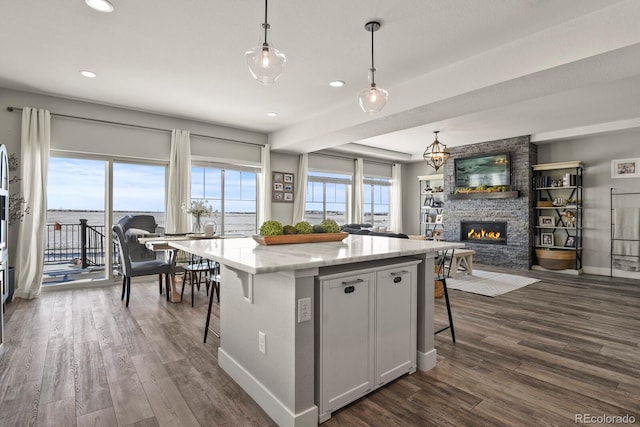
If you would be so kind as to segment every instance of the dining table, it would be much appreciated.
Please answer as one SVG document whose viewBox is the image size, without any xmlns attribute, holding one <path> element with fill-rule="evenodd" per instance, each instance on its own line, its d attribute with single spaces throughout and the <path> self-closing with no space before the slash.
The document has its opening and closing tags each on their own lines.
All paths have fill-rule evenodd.
<svg viewBox="0 0 640 427">
<path fill-rule="evenodd" d="M 181 297 L 176 288 L 176 283 L 175 276 L 179 250 L 169 244 L 172 242 L 184 242 L 196 240 L 211 239 L 220 239 L 224 237 L 216 234 L 212 235 L 208 235 L 201 233 L 187 233 L 185 234 L 178 234 L 149 237 L 142 237 L 138 238 L 138 242 L 145 245 L 148 249 L 157 252 L 166 252 L 172 266 L 170 277 L 169 290 L 169 300 L 173 303 L 177 303 L 181 302 Z"/>
</svg>

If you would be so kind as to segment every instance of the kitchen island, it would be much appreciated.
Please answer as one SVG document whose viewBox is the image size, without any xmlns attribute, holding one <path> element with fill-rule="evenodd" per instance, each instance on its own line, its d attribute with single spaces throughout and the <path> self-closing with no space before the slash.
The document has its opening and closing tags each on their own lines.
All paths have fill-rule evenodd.
<svg viewBox="0 0 640 427">
<path fill-rule="evenodd" d="M 380 263 L 389 266 L 406 264 L 407 260 L 420 261 L 417 266 L 416 357 L 418 370 L 429 370 L 436 365 L 433 320 L 433 281 L 434 259 L 438 251 L 464 247 L 461 243 L 413 240 L 372 236 L 351 235 L 342 241 L 333 242 L 262 246 L 250 238 L 170 242 L 172 247 L 219 262 L 221 266 L 220 330 L 221 336 L 218 354 L 219 365 L 280 425 L 297 426 L 317 425 L 320 417 L 318 406 L 319 385 L 317 359 L 321 351 L 321 342 L 318 338 L 318 294 L 319 278 L 352 271 L 357 272 L 370 270 Z"/>
</svg>

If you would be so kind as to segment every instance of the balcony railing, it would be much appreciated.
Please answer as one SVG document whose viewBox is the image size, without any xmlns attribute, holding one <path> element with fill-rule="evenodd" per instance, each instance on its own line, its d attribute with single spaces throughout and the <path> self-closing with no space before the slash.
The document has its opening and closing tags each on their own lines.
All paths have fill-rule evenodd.
<svg viewBox="0 0 640 427">
<path fill-rule="evenodd" d="M 104 266 L 106 258 L 105 249 L 106 242 L 105 235 L 105 225 L 99 225 L 93 226 L 88 224 L 86 219 L 80 219 L 79 224 L 61 224 L 57 222 L 53 224 L 47 224 L 46 229 L 46 242 L 44 254 L 44 264 L 53 264 L 63 262 L 69 262 L 84 269 L 91 266 Z"/>
</svg>

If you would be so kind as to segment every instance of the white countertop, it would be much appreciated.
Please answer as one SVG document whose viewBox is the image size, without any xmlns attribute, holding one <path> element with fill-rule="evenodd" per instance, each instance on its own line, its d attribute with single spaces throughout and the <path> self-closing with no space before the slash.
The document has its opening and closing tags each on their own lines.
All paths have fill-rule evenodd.
<svg viewBox="0 0 640 427">
<path fill-rule="evenodd" d="M 279 271 L 288 271 L 382 259 L 421 254 L 435 254 L 437 251 L 464 247 L 464 243 L 404 239 L 379 236 L 351 235 L 342 241 L 333 242 L 277 245 L 262 246 L 250 238 L 204 240 L 174 241 L 168 242 L 171 247 L 217 261 L 227 266 L 253 274 L 269 273 Z"/>
</svg>

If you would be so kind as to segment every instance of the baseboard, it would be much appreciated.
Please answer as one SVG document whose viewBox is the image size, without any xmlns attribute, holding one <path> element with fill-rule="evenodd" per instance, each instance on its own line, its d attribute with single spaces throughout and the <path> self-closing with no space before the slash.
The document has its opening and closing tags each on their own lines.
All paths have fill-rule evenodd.
<svg viewBox="0 0 640 427">
<path fill-rule="evenodd" d="M 612 273 L 612 277 L 626 278 L 633 279 L 640 279 L 640 272 L 636 272 L 620 270 L 614 268 L 612 272 L 611 271 L 610 267 L 600 268 L 602 267 L 584 267 L 585 273 L 604 276 L 610 276 Z"/>
<path fill-rule="evenodd" d="M 247 392 L 270 417 L 280 426 L 292 427 L 313 426 L 318 426 L 318 407 L 315 405 L 303 411 L 296 414 L 290 411 L 287 407 L 250 373 L 221 348 L 218 348 L 218 365 Z"/>
<path fill-rule="evenodd" d="M 417 351 L 417 366 L 418 370 L 423 371 L 427 371 L 435 367 L 437 362 L 437 352 L 435 348 L 425 353 Z"/>
</svg>

